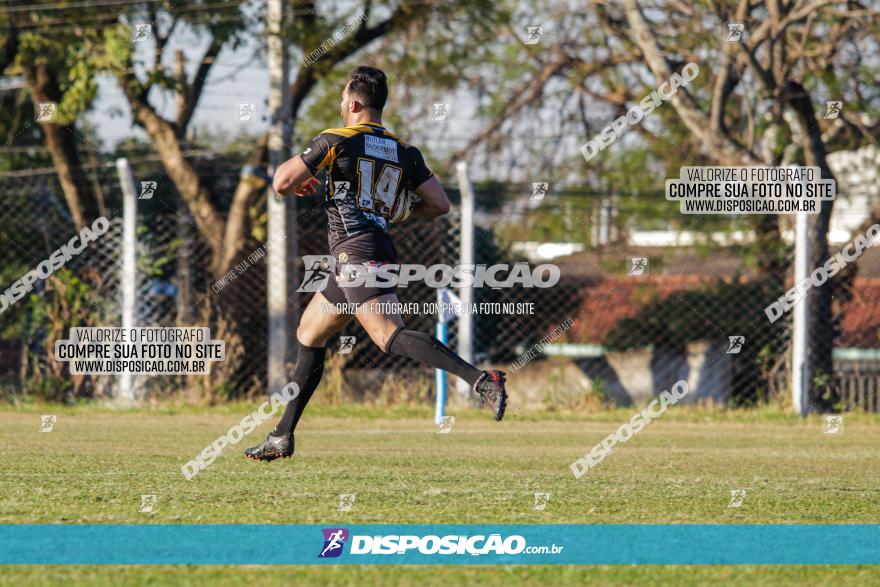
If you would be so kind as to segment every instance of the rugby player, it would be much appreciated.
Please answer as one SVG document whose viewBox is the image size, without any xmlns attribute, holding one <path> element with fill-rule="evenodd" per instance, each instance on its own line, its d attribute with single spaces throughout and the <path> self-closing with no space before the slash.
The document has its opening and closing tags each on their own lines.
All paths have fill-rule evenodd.
<svg viewBox="0 0 880 587">
<path fill-rule="evenodd" d="M 397 253 L 388 234 L 388 219 L 408 188 L 421 199 L 413 209 L 411 216 L 431 218 L 447 214 L 450 208 L 449 200 L 440 183 L 427 167 L 419 150 L 401 140 L 382 125 L 382 113 L 388 94 L 386 75 L 377 68 L 363 66 L 355 68 L 342 93 L 341 114 L 344 127 L 328 129 L 319 134 L 301 154 L 279 166 L 273 178 L 273 187 L 281 195 L 307 196 L 317 193 L 320 183 L 316 177 L 322 169 L 326 171 L 325 200 L 327 207 L 329 251 L 336 260 L 335 269 L 322 291 L 316 293 L 304 311 L 297 331 L 298 357 L 292 380 L 300 389 L 299 395 L 288 403 L 278 424 L 262 443 L 245 451 L 246 457 L 266 461 L 292 456 L 294 449 L 294 430 L 322 377 L 326 342 L 356 318 L 376 345 L 386 353 L 413 359 L 453 374 L 467 382 L 499 421 L 503 418 L 507 401 L 504 372 L 482 371 L 465 361 L 431 335 L 407 329 L 399 314 L 388 312 L 399 302 L 394 287 L 371 287 L 366 284 L 340 288 L 340 269 L 345 263 L 360 266 L 378 266 L 397 263 Z M 327 312 L 332 303 L 358 309 L 353 313 Z"/>
</svg>

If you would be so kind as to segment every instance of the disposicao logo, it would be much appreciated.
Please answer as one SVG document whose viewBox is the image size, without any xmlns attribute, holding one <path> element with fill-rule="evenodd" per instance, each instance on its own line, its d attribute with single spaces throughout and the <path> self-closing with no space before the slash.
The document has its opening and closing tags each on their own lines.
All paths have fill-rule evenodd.
<svg viewBox="0 0 880 587">
<path fill-rule="evenodd" d="M 342 554 L 344 545 L 349 537 L 349 531 L 344 528 L 330 528 L 322 530 L 324 538 L 323 547 L 318 558 L 333 558 L 338 557 Z"/>
<path fill-rule="evenodd" d="M 343 553 L 346 543 L 350 543 L 348 555 L 391 555 L 404 556 L 417 554 L 422 555 L 468 555 L 472 556 L 495 555 L 515 556 L 520 555 L 559 555 L 564 549 L 564 545 L 528 545 L 524 536 L 518 535 L 503 536 L 497 533 L 470 535 L 372 535 L 350 534 L 347 528 L 330 528 L 322 530 L 324 539 L 323 547 L 317 558 L 337 558 Z"/>
</svg>

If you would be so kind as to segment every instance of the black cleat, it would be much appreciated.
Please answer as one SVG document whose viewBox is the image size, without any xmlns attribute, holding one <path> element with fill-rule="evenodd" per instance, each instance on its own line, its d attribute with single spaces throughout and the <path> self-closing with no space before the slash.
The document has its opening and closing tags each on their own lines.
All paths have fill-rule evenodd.
<svg viewBox="0 0 880 587">
<path fill-rule="evenodd" d="M 505 373 L 501 371 L 484 371 L 473 387 L 474 392 L 481 397 L 484 404 L 487 404 L 493 409 L 495 421 L 501 421 L 504 415 L 508 396 L 505 387 Z"/>
<path fill-rule="evenodd" d="M 294 451 L 294 441 L 293 432 L 287 436 L 277 437 L 270 435 L 263 442 L 256 446 L 245 450 L 245 456 L 253 460 L 270 461 L 280 458 L 287 458 L 291 457 Z"/>
</svg>

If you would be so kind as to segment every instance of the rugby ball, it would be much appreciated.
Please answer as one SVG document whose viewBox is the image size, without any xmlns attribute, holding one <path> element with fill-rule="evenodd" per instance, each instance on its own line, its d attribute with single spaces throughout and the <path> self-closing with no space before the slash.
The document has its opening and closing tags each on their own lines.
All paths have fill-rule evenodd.
<svg viewBox="0 0 880 587">
<path fill-rule="evenodd" d="M 405 188 L 396 198 L 388 216 L 388 221 L 392 224 L 397 224 L 409 218 L 415 206 L 420 200 L 416 194 Z"/>
</svg>

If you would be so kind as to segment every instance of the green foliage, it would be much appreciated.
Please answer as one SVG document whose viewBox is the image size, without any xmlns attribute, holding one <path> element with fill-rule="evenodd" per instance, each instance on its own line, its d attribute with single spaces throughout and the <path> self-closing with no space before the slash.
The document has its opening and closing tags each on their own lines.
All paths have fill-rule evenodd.
<svg viewBox="0 0 880 587">
<path fill-rule="evenodd" d="M 95 97 L 97 92 L 96 73 L 96 68 L 89 58 L 89 51 L 81 45 L 74 45 L 69 47 L 66 55 L 67 77 L 67 82 L 62 100 L 59 104 L 56 114 L 64 122 L 69 124 L 74 123 L 79 116 L 87 110 Z"/>
<path fill-rule="evenodd" d="M 54 360 L 54 344 L 56 340 L 67 338 L 72 327 L 99 326 L 106 313 L 106 306 L 110 301 L 101 296 L 96 276 L 88 268 L 78 272 L 65 267 L 57 271 L 47 279 L 43 291 L 30 295 L 23 310 L 22 344 L 25 376 L 23 382 L 24 388 L 41 398 L 52 401 L 68 400 L 81 394 L 83 390 L 84 377 L 69 375 L 65 364 Z"/>
<path fill-rule="evenodd" d="M 42 138 L 39 127 L 33 124 L 33 118 L 32 107 L 25 92 L 0 92 L 0 143 L 5 147 L 0 158 L 0 171 L 6 171 L 47 167 L 52 166 L 51 158 L 42 148 Z"/>
<path fill-rule="evenodd" d="M 96 52 L 95 57 L 95 62 L 98 67 L 119 70 L 127 66 L 132 56 L 133 50 L 130 40 L 131 29 L 119 24 L 118 26 L 108 27 L 103 31 L 103 51 Z"/>
<path fill-rule="evenodd" d="M 608 193 L 636 193 L 655 192 L 663 189 L 664 184 L 662 174 L 658 172 L 654 149 L 644 146 L 638 146 L 627 150 L 609 150 L 603 151 L 600 157 L 607 152 L 607 156 L 601 161 L 601 190 Z"/>
<path fill-rule="evenodd" d="M 742 308 L 764 308 L 767 299 L 774 299 L 767 291 L 768 284 L 758 283 L 727 283 L 719 281 L 705 285 L 701 288 L 674 293 L 662 299 L 657 298 L 644 305 L 637 316 L 621 320 L 614 329 L 610 331 L 603 342 L 609 350 L 621 351 L 650 346 L 679 348 L 688 342 L 726 338 L 726 333 L 743 333 L 749 331 L 755 336 L 768 335 L 772 329 L 769 324 L 756 327 L 748 313 L 743 312 Z"/>
<path fill-rule="evenodd" d="M 59 34 L 36 32 L 22 32 L 19 37 L 19 47 L 13 69 L 23 71 L 36 66 L 44 67 L 56 76 L 62 97 L 58 104 L 55 114 L 56 123 L 67 125 L 74 124 L 80 115 L 86 111 L 95 97 L 97 90 L 95 75 L 96 70 L 92 61 L 91 40 L 68 33 Z"/>
<path fill-rule="evenodd" d="M 183 244 L 181 238 L 176 238 L 167 241 L 153 243 L 148 245 L 152 254 L 150 255 L 139 255 L 137 261 L 138 269 L 142 271 L 147 277 L 158 278 L 163 277 L 176 261 L 179 247 Z M 153 240 L 151 237 L 152 233 L 149 227 L 145 225 L 141 225 L 137 227 L 138 238 L 141 243 L 148 243 Z"/>
<path fill-rule="evenodd" d="M 13 340 L 20 339 L 22 335 L 22 326 L 21 313 L 16 311 L 19 304 L 24 305 L 27 303 L 25 299 L 21 299 L 14 305 L 8 307 L 4 312 L 0 313 L 0 339 L 7 340 Z M 26 274 L 31 269 L 24 263 L 20 261 L 16 263 L 8 262 L 8 264 L 0 265 L 0 286 L 5 288 Z"/>
<path fill-rule="evenodd" d="M 609 351 L 624 351 L 648 347 L 682 353 L 688 343 L 702 341 L 726 343 L 728 335 L 745 335 L 749 353 L 732 355 L 733 376 L 738 382 L 738 397 L 732 398 L 735 404 L 770 400 L 774 388 L 771 373 L 780 361 L 784 360 L 782 353 L 787 335 L 784 320 L 773 324 L 761 320 L 757 326 L 745 308 L 763 308 L 768 300 L 781 294 L 781 285 L 772 282 L 728 283 L 721 281 L 708 284 L 698 289 L 674 293 L 662 299 L 656 296 L 656 292 L 641 292 L 653 295 L 653 299 L 644 305 L 636 316 L 620 320 L 604 339 L 603 344 Z"/>
<path fill-rule="evenodd" d="M 648 230 L 691 231 L 696 233 L 698 246 L 708 249 L 717 248 L 709 237 L 714 233 L 750 229 L 755 219 L 748 217 L 734 217 L 719 215 L 681 215 L 677 203 L 667 201 L 662 192 L 649 192 L 631 193 L 611 192 L 599 194 L 583 189 L 555 190 L 551 189 L 551 195 L 540 202 L 537 207 L 527 209 L 521 214 L 506 213 L 496 226 L 496 231 L 506 242 L 519 241 L 545 241 L 578 243 L 591 246 L 591 229 L 604 198 L 610 198 L 616 214 L 615 224 L 622 235 L 629 230 Z M 479 205 L 501 210 L 527 198 L 528 188 L 513 189 L 509 186 L 478 190 L 477 199 Z"/>
<path fill-rule="evenodd" d="M 357 65 L 367 64 L 382 68 L 389 77 L 390 98 L 385 123 L 404 139 L 412 133 L 406 121 L 425 120 L 416 116 L 408 116 L 413 109 L 427 117 L 430 100 L 423 95 L 451 91 L 471 76 L 468 69 L 504 59 L 496 54 L 498 30 L 508 22 L 509 14 L 503 4 L 482 0 L 471 2 L 457 1 L 406 6 L 401 4 L 399 15 L 392 25 L 392 32 L 378 41 L 380 49 L 368 53 L 355 51 L 354 56 L 334 66 L 326 55 L 310 66 L 316 70 L 319 82 L 312 92 L 307 105 L 296 122 L 294 144 L 297 148 L 304 145 L 323 129 L 341 125 L 339 107 L 343 88 L 352 68 Z M 357 12 L 356 8 L 341 15 L 319 19 L 318 27 L 307 27 L 305 22 L 293 21 L 291 40 L 306 56 L 318 47 Z M 381 18 L 372 15 L 367 26 L 374 26 Z M 355 42 L 353 34 L 341 44 Z M 422 95 L 415 99 L 414 88 Z"/>
</svg>

